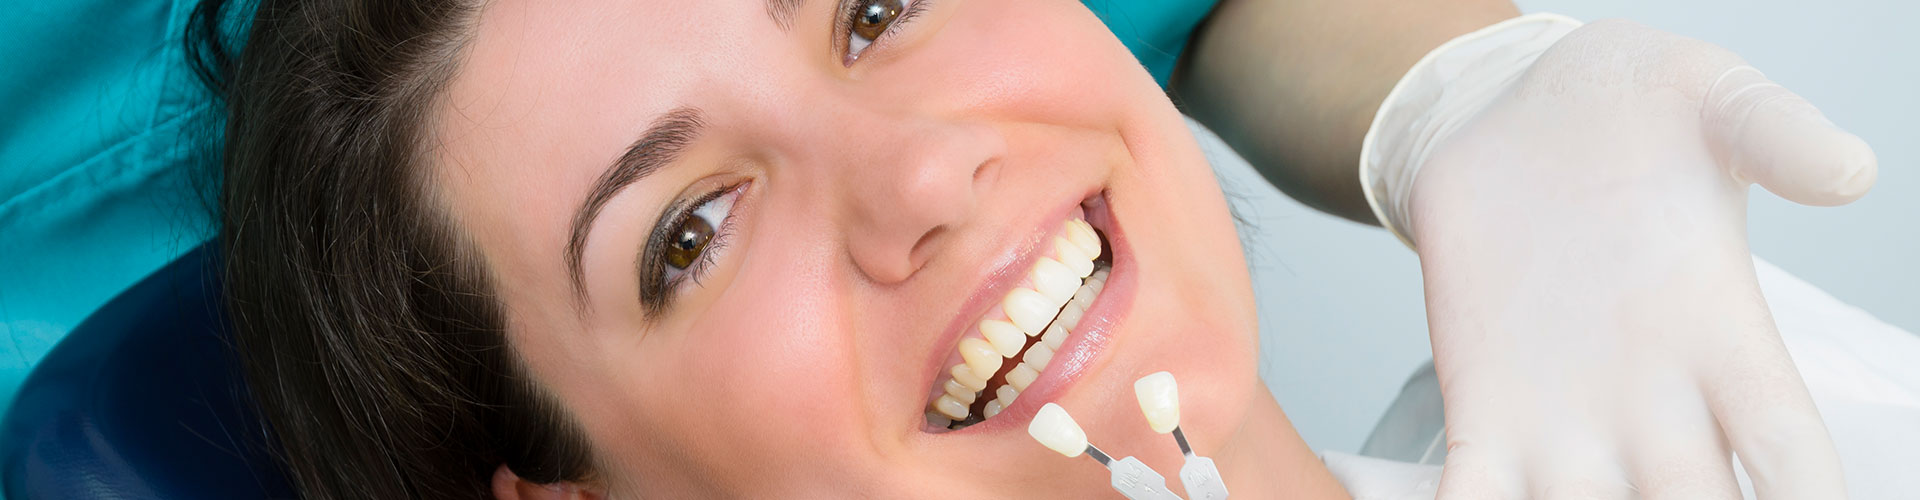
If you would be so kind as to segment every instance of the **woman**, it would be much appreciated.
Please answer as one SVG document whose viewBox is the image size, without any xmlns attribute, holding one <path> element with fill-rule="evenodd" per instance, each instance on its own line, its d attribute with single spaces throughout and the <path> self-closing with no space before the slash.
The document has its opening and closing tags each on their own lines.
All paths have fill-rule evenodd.
<svg viewBox="0 0 1920 500">
<path fill-rule="evenodd" d="M 1080 3 L 1003 0 L 636 2 L 263 2 L 232 81 L 222 218 L 232 303 L 251 383 L 301 489 L 313 497 L 1071 497 L 1107 494 L 1104 470 L 1055 456 L 1026 438 L 1024 424 L 1044 402 L 1066 406 L 1099 444 L 1175 471 L 1179 458 L 1160 436 L 1145 432 L 1127 389 L 1142 374 L 1170 370 L 1182 380 L 1185 431 L 1243 498 L 1342 498 L 1342 489 L 1295 434 L 1255 371 L 1256 321 L 1245 267 L 1226 205 L 1180 116 L 1150 76 Z"/>
</svg>

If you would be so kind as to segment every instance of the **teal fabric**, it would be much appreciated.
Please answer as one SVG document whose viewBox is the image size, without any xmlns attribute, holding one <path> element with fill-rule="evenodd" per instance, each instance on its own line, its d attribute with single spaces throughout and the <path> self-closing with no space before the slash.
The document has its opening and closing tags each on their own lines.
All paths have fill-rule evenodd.
<svg viewBox="0 0 1920 500">
<path fill-rule="evenodd" d="M 0 23 L 0 59 L 7 63 L 0 77 L 0 412 L 5 410 L 28 371 L 62 336 L 104 302 L 213 234 L 203 188 L 211 107 L 185 62 L 178 42 L 192 1 L 75 0 L 46 2 L 13 2 Z"/>
<path fill-rule="evenodd" d="M 0 21 L 0 57 L 9 72 L 0 76 L 0 412 L 4 412 L 22 380 L 38 360 L 75 325 L 116 294 L 214 235 L 210 196 L 217 113 L 190 70 L 180 41 L 195 0 L 67 0 L 16 3 Z M 1218 0 L 1084 0 L 1164 86 L 1189 34 Z"/>
<path fill-rule="evenodd" d="M 1083 0 L 1133 53 L 1163 87 L 1167 84 L 1177 59 L 1184 49 L 1192 32 L 1214 7 L 1219 0 Z"/>
</svg>

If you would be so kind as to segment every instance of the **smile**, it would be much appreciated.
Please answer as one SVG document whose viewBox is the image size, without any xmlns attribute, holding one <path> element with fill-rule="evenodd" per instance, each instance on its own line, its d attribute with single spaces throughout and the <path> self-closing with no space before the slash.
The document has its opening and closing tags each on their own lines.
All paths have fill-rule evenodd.
<svg viewBox="0 0 1920 500">
<path fill-rule="evenodd" d="M 1040 254 L 1027 269 L 1025 276 L 963 334 L 933 390 L 924 415 L 931 431 L 958 430 L 992 419 L 1013 405 L 1053 364 L 1057 354 L 1067 350 L 1067 342 L 1083 324 L 1088 310 L 1100 299 L 1114 268 L 1110 239 L 1094 222 L 1106 222 L 1104 198 L 1096 197 L 1076 208 L 1033 253 Z"/>
</svg>

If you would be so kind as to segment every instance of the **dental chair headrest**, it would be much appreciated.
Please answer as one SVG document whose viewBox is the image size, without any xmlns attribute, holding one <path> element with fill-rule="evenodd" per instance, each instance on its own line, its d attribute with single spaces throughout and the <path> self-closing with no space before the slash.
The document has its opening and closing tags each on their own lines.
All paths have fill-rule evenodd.
<svg viewBox="0 0 1920 500">
<path fill-rule="evenodd" d="M 6 497 L 15 500 L 88 498 L 111 499 L 294 498 L 266 443 L 270 442 L 252 414 L 227 337 L 215 243 L 208 243 L 175 261 L 110 301 L 69 333 L 28 376 L 0 429 L 0 469 Z"/>
</svg>

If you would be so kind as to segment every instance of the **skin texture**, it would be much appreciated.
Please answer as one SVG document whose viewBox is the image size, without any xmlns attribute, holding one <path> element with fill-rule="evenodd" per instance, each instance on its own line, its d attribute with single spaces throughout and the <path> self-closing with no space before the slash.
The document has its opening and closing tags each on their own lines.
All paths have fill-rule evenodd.
<svg viewBox="0 0 1920 500">
<path fill-rule="evenodd" d="M 1109 497 L 1107 472 L 1088 458 L 1062 458 L 1028 439 L 1024 427 L 1038 401 L 998 416 L 1016 424 L 933 435 L 922 428 L 932 361 L 954 352 L 948 328 L 985 312 L 959 307 L 1049 232 L 1088 193 L 1103 192 L 1126 239 L 1135 283 L 1128 306 L 1116 314 L 1110 342 L 1054 400 L 1069 408 L 1097 445 L 1169 472 L 1181 463 L 1172 440 L 1149 431 L 1131 395 L 1135 378 L 1164 369 L 1180 377 L 1185 430 L 1199 452 L 1213 457 L 1240 498 L 1340 498 L 1345 496 L 1293 430 L 1256 373 L 1257 325 L 1248 276 L 1222 194 L 1180 116 L 1158 87 L 1092 14 L 1075 0 L 920 0 L 929 8 L 845 65 L 833 30 L 834 3 L 806 1 L 784 31 L 759 0 L 540 2 L 500 0 L 487 4 L 433 124 L 430 153 L 435 192 L 487 261 L 509 318 L 509 340 L 536 379 L 578 420 L 593 444 L 599 473 L 593 483 L 542 488 L 500 472 L 494 492 L 502 498 L 587 496 L 908 498 Z M 683 285 L 663 314 L 649 318 L 640 303 L 634 262 L 665 206 L 744 182 L 709 272 Z M 658 117 L 680 107 L 700 108 L 708 127 L 680 160 L 612 197 L 584 243 L 585 307 L 575 307 L 563 257 L 569 222 L 593 180 Z"/>
</svg>

